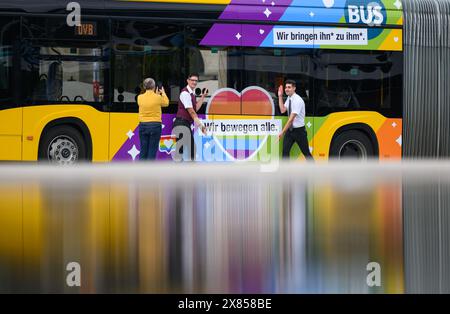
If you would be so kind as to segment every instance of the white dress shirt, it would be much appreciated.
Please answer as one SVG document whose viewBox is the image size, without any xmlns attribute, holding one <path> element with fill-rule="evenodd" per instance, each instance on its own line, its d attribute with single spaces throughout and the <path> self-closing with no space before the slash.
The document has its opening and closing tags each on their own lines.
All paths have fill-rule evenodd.
<svg viewBox="0 0 450 314">
<path fill-rule="evenodd" d="M 188 93 L 187 91 L 183 91 L 180 95 L 180 99 L 186 109 L 190 108 L 194 108 L 195 104 L 192 103 L 191 94 L 195 92 L 188 86 L 187 87 Z"/>
<path fill-rule="evenodd" d="M 293 122 L 293 128 L 297 128 L 302 127 L 305 125 L 305 104 L 303 100 L 298 94 L 294 93 L 293 95 L 288 97 L 284 105 L 287 111 L 288 110 L 289 112 L 289 102 L 291 99 L 291 110 L 288 114 L 296 113 L 296 115 Z"/>
</svg>

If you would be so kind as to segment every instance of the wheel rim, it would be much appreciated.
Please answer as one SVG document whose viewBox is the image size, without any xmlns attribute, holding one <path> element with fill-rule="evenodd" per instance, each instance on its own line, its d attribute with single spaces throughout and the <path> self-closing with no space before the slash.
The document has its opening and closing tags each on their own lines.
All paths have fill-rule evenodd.
<svg viewBox="0 0 450 314">
<path fill-rule="evenodd" d="M 345 142 L 341 147 L 339 151 L 339 158 L 354 158 L 367 160 L 368 156 L 367 150 L 364 144 L 357 140 L 352 139 Z"/>
<path fill-rule="evenodd" d="M 54 138 L 50 143 L 47 150 L 48 158 L 50 162 L 62 165 L 68 165 L 76 163 L 78 159 L 79 155 L 79 151 L 78 146 L 75 141 L 70 137 L 65 135 L 61 135 Z"/>
</svg>

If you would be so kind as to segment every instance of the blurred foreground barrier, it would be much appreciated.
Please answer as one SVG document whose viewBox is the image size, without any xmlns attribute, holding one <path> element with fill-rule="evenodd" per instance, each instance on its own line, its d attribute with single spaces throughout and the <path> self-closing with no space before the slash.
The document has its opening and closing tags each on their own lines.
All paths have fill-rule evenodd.
<svg viewBox="0 0 450 314">
<path fill-rule="evenodd" d="M 323 165 L 283 164 L 274 172 L 262 172 L 257 164 L 225 165 L 168 164 L 138 165 L 103 165 L 62 168 L 25 165 L 1 165 L 0 173 L 0 292 L 114 293 L 119 292 L 156 293 L 370 293 L 449 292 L 449 211 L 449 192 L 450 164 L 421 162 L 397 164 L 349 163 Z"/>
</svg>

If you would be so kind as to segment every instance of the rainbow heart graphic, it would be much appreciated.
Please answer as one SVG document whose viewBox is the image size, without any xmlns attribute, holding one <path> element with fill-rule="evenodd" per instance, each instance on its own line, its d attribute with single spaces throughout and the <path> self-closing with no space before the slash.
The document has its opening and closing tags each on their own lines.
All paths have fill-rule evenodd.
<svg viewBox="0 0 450 314">
<path fill-rule="evenodd" d="M 235 161 L 254 160 L 271 135 L 277 135 L 281 130 L 281 120 L 274 118 L 274 104 L 271 96 L 267 91 L 260 87 L 256 86 L 250 86 L 239 92 L 230 88 L 225 88 L 217 90 L 208 101 L 204 123 L 207 127 L 208 131 L 206 135 L 201 135 L 197 131 L 197 153 L 200 149 L 213 150 L 206 155 L 213 155 L 220 160 Z M 206 159 L 204 154 L 202 159 Z"/>
<path fill-rule="evenodd" d="M 175 151 L 176 143 L 176 136 L 172 135 L 162 135 L 160 139 L 159 147 L 159 151 L 162 152 L 166 153 L 168 155 Z"/>
</svg>

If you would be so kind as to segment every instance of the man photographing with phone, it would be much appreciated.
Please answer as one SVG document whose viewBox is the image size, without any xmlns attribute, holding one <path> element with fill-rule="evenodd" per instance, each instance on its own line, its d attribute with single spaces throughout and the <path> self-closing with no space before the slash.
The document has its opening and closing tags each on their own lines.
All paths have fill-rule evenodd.
<svg viewBox="0 0 450 314">
<path fill-rule="evenodd" d="M 142 82 L 146 92 L 138 96 L 137 101 L 139 108 L 139 135 L 141 148 L 140 155 L 140 160 L 155 160 L 157 153 L 162 130 L 162 107 L 166 107 L 169 106 L 169 100 L 161 84 L 160 88 L 156 88 L 155 80 L 152 78 L 147 78 Z"/>
<path fill-rule="evenodd" d="M 173 126 L 172 134 L 176 136 L 177 140 L 176 148 L 176 152 L 182 155 L 184 151 L 184 144 L 187 140 L 182 140 L 185 135 L 190 136 L 190 148 L 189 146 L 191 160 L 195 160 L 195 150 L 193 134 L 191 129 L 191 125 L 194 124 L 205 134 L 206 128 L 199 119 L 196 112 L 200 109 L 208 93 L 207 89 L 204 88 L 199 100 L 196 99 L 195 90 L 199 80 L 199 75 L 195 73 L 189 75 L 187 82 L 188 85 L 181 91 L 178 105 L 178 109 Z"/>
</svg>

